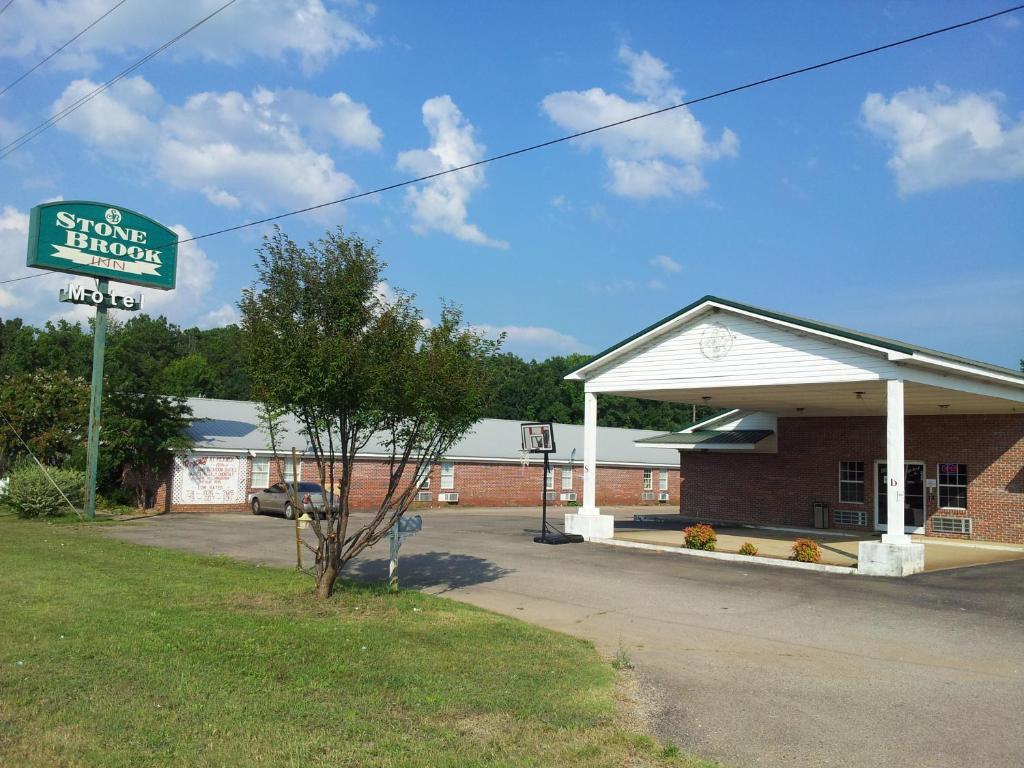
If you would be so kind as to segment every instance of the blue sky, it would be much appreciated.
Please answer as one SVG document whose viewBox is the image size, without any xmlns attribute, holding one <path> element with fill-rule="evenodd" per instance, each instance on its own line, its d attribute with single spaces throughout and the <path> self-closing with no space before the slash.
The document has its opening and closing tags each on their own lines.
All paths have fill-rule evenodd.
<svg viewBox="0 0 1024 768">
<path fill-rule="evenodd" d="M 416 293 L 427 316 L 436 316 L 442 297 L 462 305 L 469 323 L 508 334 L 507 349 L 529 357 L 600 350 L 707 293 L 840 324 L 1014 367 L 1024 351 L 1024 12 L 881 54 L 695 106 L 418 187 L 286 220 L 285 229 L 300 242 L 338 224 L 380 243 L 389 283 Z M 389 3 L 242 0 L 129 78 L 0 162 L 0 270 L 3 278 L 23 275 L 28 208 L 52 198 L 104 200 L 140 210 L 183 233 L 198 234 L 415 176 L 854 51 L 1000 9 L 1000 2 L 768 3 Z M 73 45 L 0 99 L 0 140 L 5 144 L 218 6 L 222 0 L 184 0 L 168 5 L 130 0 Z M 240 290 L 253 279 L 254 250 L 264 230 L 257 227 L 184 246 L 178 291 L 151 297 L 150 307 L 185 325 L 231 322 Z M 112 5 L 114 0 L 16 1 L 0 20 L 0 81 L 7 83 Z M 0 286 L 0 316 L 42 321 L 67 311 L 56 299 L 60 276 Z"/>
</svg>

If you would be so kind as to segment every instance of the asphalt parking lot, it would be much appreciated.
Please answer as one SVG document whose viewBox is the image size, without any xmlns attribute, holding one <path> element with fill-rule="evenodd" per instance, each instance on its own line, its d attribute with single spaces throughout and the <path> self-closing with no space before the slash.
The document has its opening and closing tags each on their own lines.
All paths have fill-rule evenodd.
<svg viewBox="0 0 1024 768">
<path fill-rule="evenodd" d="M 448 596 L 592 640 L 605 655 L 627 650 L 650 697 L 650 728 L 663 741 L 734 766 L 1020 766 L 1024 755 L 1024 733 L 1019 720 L 1024 704 L 1024 561 L 923 574 L 901 580 L 840 576 L 736 564 L 593 545 L 545 546 L 531 542 L 539 519 L 536 511 L 506 510 L 431 510 L 424 513 L 424 531 L 403 545 L 400 566 L 403 586 Z M 109 534 L 127 540 L 284 566 L 294 565 L 294 528 L 286 520 L 238 515 L 170 515 L 118 525 Z M 352 564 L 351 576 L 365 580 L 385 580 L 387 547 L 385 542 Z"/>
</svg>

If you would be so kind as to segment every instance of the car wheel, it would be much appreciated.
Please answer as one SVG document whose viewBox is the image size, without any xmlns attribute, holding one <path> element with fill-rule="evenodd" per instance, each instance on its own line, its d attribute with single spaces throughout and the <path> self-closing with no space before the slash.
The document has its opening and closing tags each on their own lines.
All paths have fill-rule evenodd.
<svg viewBox="0 0 1024 768">
<path fill-rule="evenodd" d="M 285 519 L 290 520 L 294 520 L 294 513 L 293 508 L 290 502 L 285 504 L 284 509 L 284 515 Z"/>
<path fill-rule="evenodd" d="M 251 508 L 252 514 L 257 515 L 261 515 L 261 509 L 260 505 L 259 500 L 254 498 L 251 503 Z"/>
</svg>

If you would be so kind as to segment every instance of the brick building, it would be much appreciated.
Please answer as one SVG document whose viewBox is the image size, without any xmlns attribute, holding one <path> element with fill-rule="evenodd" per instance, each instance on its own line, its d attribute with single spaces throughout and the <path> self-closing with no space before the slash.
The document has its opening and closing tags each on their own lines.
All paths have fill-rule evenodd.
<svg viewBox="0 0 1024 768">
<path fill-rule="evenodd" d="M 1024 373 L 814 321 L 708 296 L 612 347 L 566 378 L 585 382 L 584 466 L 600 453 L 601 436 L 595 426 L 600 394 L 719 406 L 731 411 L 677 433 L 639 439 L 637 445 L 679 451 L 680 483 L 679 510 L 684 518 L 799 527 L 821 526 L 884 532 L 880 542 L 861 542 L 861 562 L 878 563 L 882 572 L 902 573 L 917 571 L 924 547 L 910 539 L 911 533 L 1024 544 Z M 585 487 L 581 510 L 566 516 L 566 528 L 592 538 L 612 536 L 611 516 L 602 515 L 596 496 Z M 599 487 L 601 470 L 586 474 Z M 888 473 L 889 466 L 904 466 L 904 472 Z M 903 525 L 887 525 L 897 517 Z"/>
<path fill-rule="evenodd" d="M 255 402 L 193 398 L 189 400 L 195 419 L 189 431 L 195 448 L 177 457 L 171 474 L 156 497 L 156 508 L 172 511 L 248 511 L 254 492 L 294 476 L 290 455 L 292 446 L 298 451 L 300 479 L 318 481 L 318 469 L 297 422 L 285 422 L 278 440 L 279 459 L 273 459 L 269 438 L 260 425 Z M 416 507 L 461 506 L 540 506 L 542 483 L 550 506 L 578 505 L 583 490 L 582 426 L 554 424 L 557 452 L 550 457 L 551 473 L 544 479 L 542 457 L 520 454 L 520 422 L 485 418 L 422 478 Z M 674 451 L 638 448 L 634 441 L 659 434 L 651 431 L 601 428 L 602 450 L 597 462 L 602 472 L 598 495 L 604 505 L 678 505 L 679 470 Z M 384 447 L 372 441 L 358 458 L 350 500 L 354 508 L 374 508 L 383 496 L 387 477 Z"/>
</svg>

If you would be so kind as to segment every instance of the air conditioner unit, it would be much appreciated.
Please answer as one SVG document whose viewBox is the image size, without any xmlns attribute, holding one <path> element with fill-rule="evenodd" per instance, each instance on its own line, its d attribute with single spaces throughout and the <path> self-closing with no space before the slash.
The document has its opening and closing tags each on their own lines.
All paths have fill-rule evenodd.
<svg viewBox="0 0 1024 768">
<path fill-rule="evenodd" d="M 653 491 L 646 491 L 642 493 L 642 501 L 652 501 L 655 499 L 655 495 Z"/>
<path fill-rule="evenodd" d="M 444 492 L 438 494 L 438 501 L 452 504 L 458 503 L 459 499 L 459 494 L 456 492 Z"/>
<path fill-rule="evenodd" d="M 557 492 L 549 490 L 545 492 L 545 499 L 548 501 L 554 501 L 557 497 Z"/>
<path fill-rule="evenodd" d="M 660 492 L 658 496 L 658 502 L 664 503 L 669 501 L 669 492 Z"/>
<path fill-rule="evenodd" d="M 573 502 L 577 501 L 577 494 L 574 492 L 564 492 L 560 494 L 560 500 L 567 502 Z"/>
<path fill-rule="evenodd" d="M 420 491 L 416 493 L 415 498 L 415 502 L 430 502 L 432 499 L 432 495 L 430 491 Z"/>
</svg>

